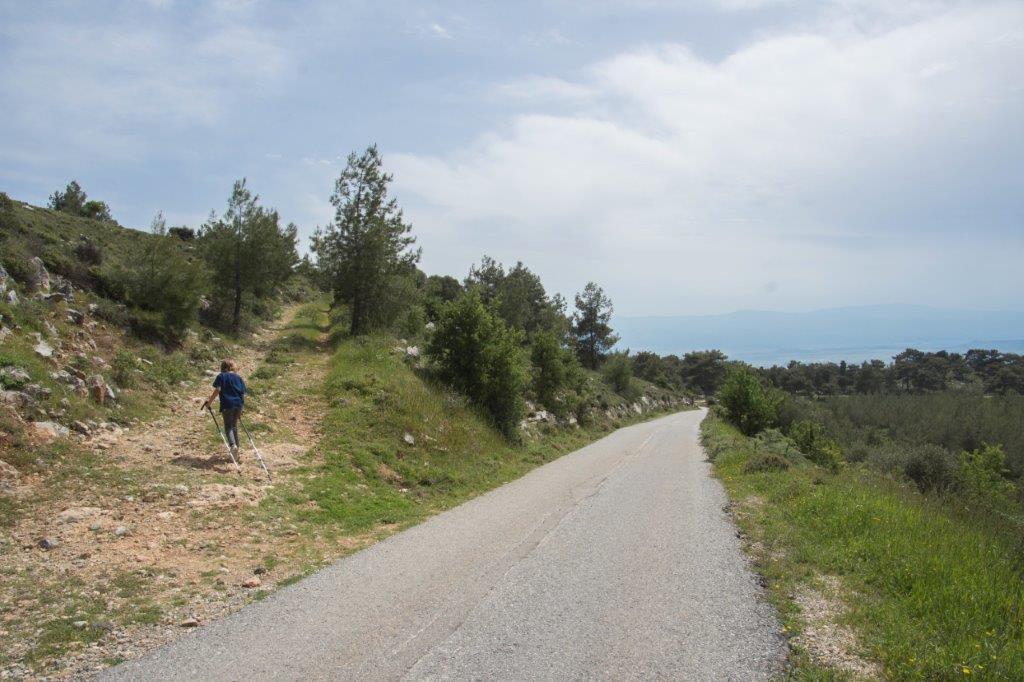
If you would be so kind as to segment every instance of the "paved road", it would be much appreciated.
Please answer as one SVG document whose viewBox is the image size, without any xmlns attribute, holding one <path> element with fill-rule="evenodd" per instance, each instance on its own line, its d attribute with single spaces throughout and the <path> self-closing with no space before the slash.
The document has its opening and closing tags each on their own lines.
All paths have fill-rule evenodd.
<svg viewBox="0 0 1024 682">
<path fill-rule="evenodd" d="M 100 677 L 111 680 L 321 680 L 432 679 L 519 680 L 640 679 L 760 679 L 777 670 L 785 653 L 777 622 L 744 561 L 735 531 L 721 510 L 727 499 L 719 483 L 712 478 L 696 438 L 702 413 L 693 410 L 626 428 L 502 487 L 339 562 L 227 618 L 189 634 L 139 661 L 118 666 Z"/>
</svg>

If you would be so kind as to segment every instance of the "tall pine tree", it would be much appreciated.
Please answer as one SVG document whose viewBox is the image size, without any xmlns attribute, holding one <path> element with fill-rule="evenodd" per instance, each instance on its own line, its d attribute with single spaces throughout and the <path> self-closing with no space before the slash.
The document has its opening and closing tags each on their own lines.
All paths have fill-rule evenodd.
<svg viewBox="0 0 1024 682">
<path fill-rule="evenodd" d="M 349 305 L 351 314 L 350 333 L 360 335 L 392 322 L 405 303 L 420 252 L 409 248 L 416 242 L 396 201 L 388 198 L 388 186 L 393 176 L 384 172 L 382 160 L 376 145 L 371 145 L 360 157 L 353 153 L 349 155 L 346 167 L 338 178 L 331 200 L 336 209 L 335 221 L 323 229 L 318 229 L 313 238 L 312 247 L 320 266 L 329 274 L 335 299 Z"/>
<path fill-rule="evenodd" d="M 288 279 L 298 261 L 296 248 L 297 228 L 292 223 L 282 229 L 278 212 L 259 206 L 259 197 L 248 190 L 244 178 L 234 184 L 226 212 L 219 219 L 214 213 L 200 231 L 199 240 L 203 255 L 213 272 L 212 310 L 221 323 L 228 319 L 231 331 L 237 332 L 241 328 L 244 309 L 255 301 L 270 296 L 275 288 Z"/>
<path fill-rule="evenodd" d="M 573 316 L 571 332 L 575 341 L 577 355 L 582 365 L 590 369 L 597 369 L 608 351 L 618 340 L 609 324 L 613 310 L 611 301 L 597 284 L 589 282 L 582 293 L 575 296 L 576 311 Z"/>
</svg>

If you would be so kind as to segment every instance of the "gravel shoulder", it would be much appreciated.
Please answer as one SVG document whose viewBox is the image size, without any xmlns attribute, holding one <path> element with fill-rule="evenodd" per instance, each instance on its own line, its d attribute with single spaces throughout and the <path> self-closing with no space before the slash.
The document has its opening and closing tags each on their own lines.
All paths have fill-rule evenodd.
<svg viewBox="0 0 1024 682">
<path fill-rule="evenodd" d="M 727 500 L 721 485 L 713 479 L 696 437 L 703 412 L 689 411 L 628 427 L 424 523 L 347 558 L 224 619 L 197 630 L 144 658 L 104 672 L 100 680 L 426 679 L 451 678 L 468 679 L 765 679 L 781 668 L 786 650 L 779 626 L 743 556 L 736 533 L 722 509 Z"/>
</svg>

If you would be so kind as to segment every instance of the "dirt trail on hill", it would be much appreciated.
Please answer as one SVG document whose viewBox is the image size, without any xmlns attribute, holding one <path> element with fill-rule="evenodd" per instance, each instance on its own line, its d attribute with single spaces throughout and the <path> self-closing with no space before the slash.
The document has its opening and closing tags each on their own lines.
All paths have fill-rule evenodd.
<svg viewBox="0 0 1024 682">
<path fill-rule="evenodd" d="M 16 550 L 3 560 L 4 579 L 0 581 L 0 601 L 12 605 L 0 621 L 0 640 L 16 633 L 20 636 L 0 652 L 0 678 L 33 677 L 20 663 L 6 664 L 45 649 L 54 621 L 95 634 L 95 641 L 63 654 L 52 666 L 34 671 L 38 676 L 79 678 L 105 665 L 136 656 L 181 634 L 192 622 L 203 623 L 245 605 L 262 585 L 271 586 L 301 570 L 310 549 L 282 519 L 256 513 L 256 504 L 287 478 L 286 472 L 301 462 L 315 461 L 317 454 L 306 455 L 318 443 L 323 415 L 322 384 L 329 358 L 325 329 L 320 329 L 320 347 L 288 354 L 295 356 L 251 403 L 244 417 L 276 479 L 270 484 L 248 446 L 242 450 L 242 473 L 238 475 L 200 402 L 211 392 L 212 375 L 190 382 L 168 397 L 164 416 L 134 428 L 100 432 L 80 446 L 95 453 L 103 473 L 94 481 L 76 481 L 65 487 L 44 478 L 29 482 L 17 494 L 31 504 L 8 535 Z M 299 307 L 295 306 L 235 351 L 241 374 L 248 379 L 294 318 Z M 52 540 L 53 548 L 40 547 L 40 538 Z"/>
</svg>

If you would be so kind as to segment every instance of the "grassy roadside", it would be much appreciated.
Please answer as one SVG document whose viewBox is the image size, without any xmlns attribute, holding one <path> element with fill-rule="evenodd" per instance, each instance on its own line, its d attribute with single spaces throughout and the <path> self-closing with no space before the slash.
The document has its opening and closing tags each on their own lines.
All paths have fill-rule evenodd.
<svg viewBox="0 0 1024 682">
<path fill-rule="evenodd" d="M 900 680 L 965 678 L 1024 679 L 1024 571 L 1010 544 L 967 518 L 958 517 L 909 487 L 862 468 L 848 467 L 833 474 L 806 461 L 785 442 L 773 437 L 746 438 L 711 412 L 701 427 L 705 446 L 733 501 L 735 519 L 746 536 L 748 551 L 768 583 L 770 598 L 778 608 L 793 645 L 793 676 L 798 679 L 835 679 L 881 677 Z"/>
<path fill-rule="evenodd" d="M 464 398 L 439 385 L 394 352 L 395 340 L 384 335 L 370 338 L 337 340 L 320 397 L 325 407 L 320 439 L 299 467 L 290 472 L 288 482 L 265 500 L 257 513 L 266 518 L 274 518 L 300 536 L 316 540 L 310 546 L 324 551 L 309 553 L 306 571 L 461 503 L 606 435 L 616 428 L 664 414 L 665 410 L 615 418 L 600 413 L 591 424 L 575 428 L 538 423 L 519 445 L 507 441 Z"/>
</svg>

